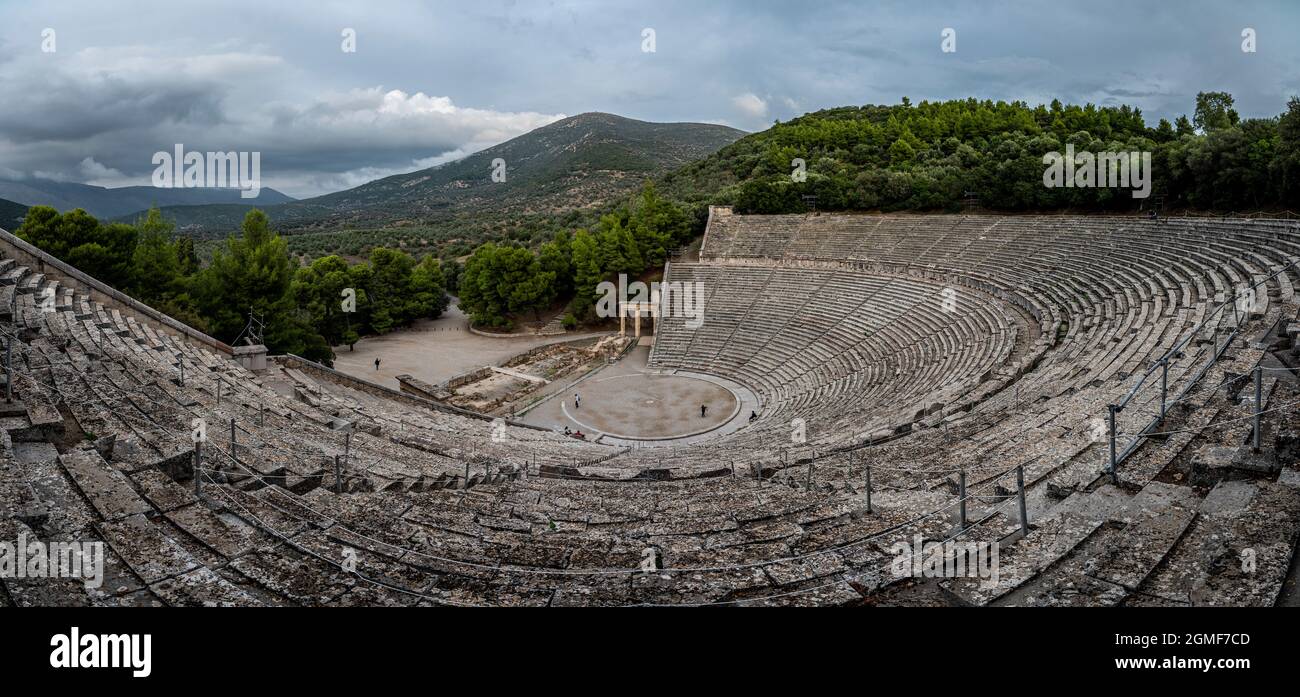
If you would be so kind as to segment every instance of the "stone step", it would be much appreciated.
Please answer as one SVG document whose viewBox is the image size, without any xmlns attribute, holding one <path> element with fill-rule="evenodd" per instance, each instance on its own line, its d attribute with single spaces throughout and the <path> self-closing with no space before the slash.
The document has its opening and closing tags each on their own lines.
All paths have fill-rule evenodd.
<svg viewBox="0 0 1300 697">
<path fill-rule="evenodd" d="M 89 502 L 105 521 L 111 521 L 130 516 L 154 512 L 153 508 L 135 492 L 125 475 L 115 470 L 94 450 L 75 450 L 59 456 L 59 462 Z"/>
<path fill-rule="evenodd" d="M 1138 595 L 1127 604 L 1136 605 L 1234 605 L 1271 606 L 1277 598 L 1287 574 L 1300 526 L 1300 499 L 1292 486 L 1264 480 L 1235 480 L 1219 482 L 1200 504 L 1197 517 L 1162 565 L 1141 584 Z"/>
</svg>

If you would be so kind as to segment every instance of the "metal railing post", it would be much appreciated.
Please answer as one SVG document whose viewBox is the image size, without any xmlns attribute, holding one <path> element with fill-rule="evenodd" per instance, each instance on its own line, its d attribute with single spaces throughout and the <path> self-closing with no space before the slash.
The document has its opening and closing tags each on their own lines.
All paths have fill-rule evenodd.
<svg viewBox="0 0 1300 697">
<path fill-rule="evenodd" d="M 871 470 L 870 464 L 864 465 L 865 473 L 866 503 L 867 514 L 871 514 L 873 512 L 872 507 L 872 493 Z"/>
<path fill-rule="evenodd" d="M 963 469 L 959 474 L 958 489 L 959 487 L 959 530 L 965 530 L 967 526 L 967 500 L 966 473 Z"/>
<path fill-rule="evenodd" d="M 1160 418 L 1162 423 L 1166 416 L 1168 364 L 1167 358 L 1161 360 L 1162 369 L 1161 380 L 1161 387 Z"/>
<path fill-rule="evenodd" d="M 1112 483 L 1117 483 L 1117 474 L 1116 419 L 1117 405 L 1108 405 L 1109 445 L 1109 466 L 1108 470 Z"/>
<path fill-rule="evenodd" d="M 15 337 L 9 337 L 6 342 L 5 357 L 5 366 L 6 382 L 5 393 L 6 403 L 12 403 L 12 383 L 13 379 L 12 362 L 12 345 Z"/>
<path fill-rule="evenodd" d="M 1017 465 L 1017 483 L 1019 512 L 1022 534 L 1027 536 L 1029 533 L 1029 529 L 1027 517 L 1023 465 Z"/>
<path fill-rule="evenodd" d="M 336 454 L 334 457 L 335 487 L 334 487 L 336 495 L 341 494 L 341 463 L 340 456 Z"/>
<path fill-rule="evenodd" d="M 202 491 L 201 470 L 202 466 L 201 445 L 201 440 L 194 443 L 193 462 L 195 488 L 195 494 L 197 498 L 202 499 L 203 497 Z"/>
<path fill-rule="evenodd" d="M 1254 430 L 1253 441 L 1253 449 L 1258 452 L 1261 448 L 1262 437 L 1261 430 L 1262 398 L 1262 385 L 1263 367 L 1257 365 L 1255 369 L 1254 392 L 1254 405 L 1253 426 Z"/>
</svg>

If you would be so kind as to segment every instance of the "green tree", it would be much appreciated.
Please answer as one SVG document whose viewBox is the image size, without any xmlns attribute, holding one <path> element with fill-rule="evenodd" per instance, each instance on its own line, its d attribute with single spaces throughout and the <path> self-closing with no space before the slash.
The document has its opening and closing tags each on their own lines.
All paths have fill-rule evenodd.
<svg viewBox="0 0 1300 697">
<path fill-rule="evenodd" d="M 329 345 L 354 345 L 365 326 L 362 313 L 368 312 L 368 299 L 365 289 L 354 285 L 354 278 L 348 263 L 340 257 L 332 255 L 314 260 L 310 265 L 297 269 L 290 287 L 290 292 L 298 309 L 309 314 L 313 325 Z"/>
<path fill-rule="evenodd" d="M 153 304 L 170 299 L 176 292 L 181 276 L 181 260 L 172 238 L 174 224 L 163 218 L 159 209 L 155 206 L 149 210 L 144 218 L 137 221 L 136 226 L 139 236 L 133 253 L 130 272 L 132 292 L 141 300 Z"/>
<path fill-rule="evenodd" d="M 196 300 L 217 338 L 227 342 L 245 341 L 250 314 L 261 318 L 264 325 L 264 342 L 271 353 L 294 353 L 313 360 L 332 361 L 333 354 L 321 335 L 310 326 L 310 314 L 298 311 L 289 292 L 294 273 L 293 265 L 289 258 L 285 240 L 271 231 L 268 218 L 261 210 L 253 209 L 246 214 L 239 237 L 229 237 L 224 246 L 214 252 L 212 262 L 200 275 Z"/>
<path fill-rule="evenodd" d="M 668 250 L 689 240 L 691 233 L 691 223 L 688 215 L 681 207 L 659 195 L 653 182 L 646 181 L 636 206 L 632 210 L 628 225 L 639 249 L 639 254 L 645 265 L 658 266 L 666 259 Z"/>
<path fill-rule="evenodd" d="M 467 260 L 460 276 L 459 294 L 459 306 L 469 317 L 474 324 L 492 327 L 509 327 L 508 311 L 508 301 L 500 292 L 502 284 L 498 280 L 498 258 L 500 249 L 495 243 L 489 242 L 479 246 Z"/>
<path fill-rule="evenodd" d="M 1278 119 L 1278 142 L 1274 159 L 1270 167 L 1280 199 L 1287 206 L 1300 206 L 1300 97 L 1292 97 L 1287 104 L 1287 110 Z"/>
<path fill-rule="evenodd" d="M 417 313 L 411 293 L 411 274 L 414 264 L 410 256 L 401 251 L 377 246 L 371 251 L 370 258 L 371 279 L 367 289 L 371 304 L 371 327 L 376 333 L 383 334 L 409 322 Z"/>
<path fill-rule="evenodd" d="M 463 267 L 457 259 L 453 258 L 448 258 L 443 261 L 442 265 L 445 287 L 446 292 L 452 295 L 458 295 L 460 275 Z"/>
<path fill-rule="evenodd" d="M 137 238 L 136 227 L 122 223 L 103 224 L 82 209 L 77 209 L 61 214 L 49 206 L 35 206 L 29 210 L 16 235 L 76 267 L 95 278 L 114 287 L 125 289 L 129 288 L 131 279 L 131 265 Z"/>
<path fill-rule="evenodd" d="M 1194 117 L 1193 122 L 1197 129 L 1204 133 L 1233 126 L 1238 123 L 1239 117 L 1236 111 L 1232 108 L 1234 103 L 1233 97 L 1228 92 L 1199 92 L 1196 97 Z"/>
<path fill-rule="evenodd" d="M 176 240 L 176 253 L 178 261 L 178 272 L 183 276 L 192 276 L 198 272 L 200 268 L 200 262 L 194 246 L 194 241 L 188 237 L 182 237 Z"/>
<path fill-rule="evenodd" d="M 28 211 L 16 235 L 58 258 L 67 260 L 72 249 L 83 244 L 98 242 L 99 221 L 80 208 L 61 214 L 54 208 L 47 206 L 33 206 Z"/>
<path fill-rule="evenodd" d="M 446 310 L 449 301 L 445 288 L 445 279 L 440 261 L 434 256 L 426 254 L 414 268 L 411 273 L 411 285 L 415 306 L 415 313 L 413 319 L 436 319 Z"/>
<path fill-rule="evenodd" d="M 571 306 L 571 312 L 580 319 L 593 317 L 597 296 L 596 287 L 604 278 L 599 248 L 595 236 L 583 229 L 579 229 L 574 235 L 572 243 L 572 258 L 574 270 L 574 296 Z"/>
<path fill-rule="evenodd" d="M 553 239 L 541 245 L 538 254 L 539 263 L 542 271 L 553 275 L 554 281 L 553 293 L 554 297 L 567 298 L 573 293 L 573 282 L 572 241 L 570 235 L 564 231 L 559 231 L 554 235 Z"/>
</svg>

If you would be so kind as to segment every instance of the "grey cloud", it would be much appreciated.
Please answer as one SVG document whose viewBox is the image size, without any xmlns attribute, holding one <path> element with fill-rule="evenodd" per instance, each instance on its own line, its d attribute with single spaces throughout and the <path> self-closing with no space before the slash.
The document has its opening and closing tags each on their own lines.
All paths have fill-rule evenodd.
<svg viewBox="0 0 1300 697">
<path fill-rule="evenodd" d="M 0 7 L 0 84 L 22 97 L 0 110 L 0 171 L 54 172 L 146 183 L 151 153 L 178 141 L 195 148 L 262 150 L 266 184 L 299 196 L 315 194 L 480 149 L 562 115 L 597 110 L 657 121 L 714 121 L 753 131 L 808 110 L 839 106 L 966 97 L 1133 104 L 1151 121 L 1190 112 L 1197 90 L 1230 90 L 1245 117 L 1276 115 L 1300 84 L 1300 45 L 1286 34 L 1300 23 L 1300 6 L 1286 2 L 1190 2 L 1162 5 L 1100 0 L 1085 5 L 893 1 L 868 4 L 843 0 L 812 4 L 751 0 L 725 2 L 564 0 L 549 2 L 384 2 L 381 11 L 363 2 L 231 0 L 219 8 L 146 0 L 42 0 Z M 60 31 L 58 55 L 39 54 L 39 31 L 47 25 Z M 1246 25 L 1258 30 L 1259 53 L 1241 54 L 1239 32 Z M 958 53 L 940 53 L 940 31 L 947 26 L 958 30 Z M 357 54 L 338 50 L 343 27 L 358 31 Z M 640 52 L 643 27 L 657 30 L 657 53 Z"/>
</svg>

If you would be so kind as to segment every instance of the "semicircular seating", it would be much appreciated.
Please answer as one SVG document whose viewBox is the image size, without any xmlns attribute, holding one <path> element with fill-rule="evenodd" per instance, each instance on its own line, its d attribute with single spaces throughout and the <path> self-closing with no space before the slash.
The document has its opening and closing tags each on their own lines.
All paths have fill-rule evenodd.
<svg viewBox="0 0 1300 697">
<path fill-rule="evenodd" d="M 1267 356 L 1266 333 L 1296 319 L 1300 225 L 1293 221 L 1190 218 L 1155 221 L 1122 217 L 955 215 L 744 216 L 714 208 L 698 261 L 672 261 L 665 280 L 702 283 L 705 322 L 693 329 L 680 317 L 661 317 L 651 362 L 654 369 L 715 374 L 749 386 L 763 403 L 758 422 L 738 431 L 677 447 L 627 449 L 480 417 L 374 388 L 296 358 L 277 359 L 266 372 L 249 372 L 215 348 L 189 342 L 129 309 L 96 303 L 80 286 L 0 243 L 0 331 L 13 348 L 13 393 L 0 438 L 0 537 L 104 542 L 107 580 L 103 586 L 1 578 L 0 605 L 95 604 L 363 605 L 910 604 L 1272 604 L 1286 575 L 1300 520 L 1295 470 L 1212 476 L 1214 449 L 1245 447 L 1251 428 L 1239 381 Z M 1150 366 L 1177 344 L 1184 348 L 1168 362 L 1169 433 L 1141 441 L 1109 484 L 1103 418 Z M 947 577 L 926 585 L 896 583 L 897 545 L 919 537 L 1001 545 L 999 583 Z M 1116 430 L 1131 440 L 1160 408 L 1158 385 L 1148 379 L 1117 418 Z M 1260 571 L 1246 583 L 1206 557 L 1224 545 L 1256 549 Z M 1283 371 L 1264 383 L 1267 405 L 1281 409 L 1300 394 Z M 1255 300 L 1241 313 L 1212 310 L 1256 282 Z M 1024 535 L 1017 507 L 1017 469 L 1022 476 L 1030 527 Z M 1281 418 L 1264 435 L 1282 433 Z"/>
</svg>

